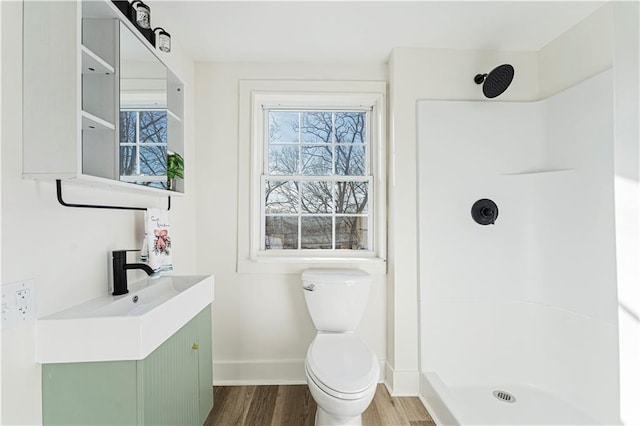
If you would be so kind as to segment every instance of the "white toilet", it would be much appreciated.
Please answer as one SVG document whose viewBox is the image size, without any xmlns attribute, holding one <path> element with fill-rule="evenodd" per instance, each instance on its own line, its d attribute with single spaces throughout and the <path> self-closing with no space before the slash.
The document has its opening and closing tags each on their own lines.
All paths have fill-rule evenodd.
<svg viewBox="0 0 640 426">
<path fill-rule="evenodd" d="M 302 281 L 307 307 L 318 334 L 309 346 L 305 362 L 306 379 L 312 396 L 317 404 L 315 425 L 361 425 L 361 415 L 370 404 L 374 396 L 379 376 L 379 364 L 376 356 L 354 332 L 366 307 L 371 279 L 368 274 L 360 270 L 338 269 L 311 269 L 303 272 Z"/>
</svg>

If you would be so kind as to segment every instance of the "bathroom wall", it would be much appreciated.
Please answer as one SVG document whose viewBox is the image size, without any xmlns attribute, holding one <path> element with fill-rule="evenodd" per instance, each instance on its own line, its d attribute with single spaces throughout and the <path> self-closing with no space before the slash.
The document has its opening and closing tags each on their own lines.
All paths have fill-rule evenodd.
<svg viewBox="0 0 640 426">
<path fill-rule="evenodd" d="M 538 61 L 539 99 L 545 98 L 575 84 L 612 66 L 612 24 L 611 8 L 607 6 L 601 8 L 555 39 L 551 41 L 538 52 Z"/>
<path fill-rule="evenodd" d="M 2 68 L 3 61 L 1 53 L 2 44 L 2 8 L 0 5 L 0 99 L 3 99 L 3 83 L 2 85 L 3 66 Z M 0 102 L 0 146 L 2 146 L 2 102 Z M 2 420 L 2 394 L 3 396 L 1 381 L 0 383 L 0 423 Z M 0 372 L 2 365 L 2 342 L 1 335 L 2 331 L 0 328 Z M 0 195 L 0 227 L 2 223 L 2 198 Z M 2 153 L 0 149 L 0 177 L 2 170 Z M 2 258 L 2 245 L 0 241 L 0 259 Z M 2 276 L 2 263 L 0 260 L 0 277 Z"/>
<path fill-rule="evenodd" d="M 43 316 L 106 293 L 109 286 L 110 250 L 141 247 L 143 212 L 67 208 L 58 205 L 54 183 L 21 179 L 22 130 L 22 1 L 5 2 L 1 4 L 2 37 L 2 284 L 33 277 L 36 281 L 37 301 L 37 316 Z M 34 321 L 2 331 L 2 424 L 41 424 L 41 368 L 35 361 L 37 340 Z M 195 174 L 194 167 L 195 161 L 193 96 L 194 92 L 193 63 L 185 56 L 178 40 L 174 40 L 172 53 L 164 56 L 185 83 L 185 123 L 187 196 L 173 198 L 170 217 L 174 235 L 174 263 L 176 274 L 196 273 L 195 244 Z M 166 206 L 166 198 L 119 194 L 97 189 L 64 185 L 64 197 L 69 202 Z M 158 22 L 168 22 L 155 16 Z"/>
<path fill-rule="evenodd" d="M 640 8 L 637 2 L 618 2 L 613 5 L 613 55 L 615 90 L 615 109 L 616 113 L 614 157 L 615 165 L 615 192 L 618 296 L 619 300 L 620 378 L 621 419 L 623 423 L 629 425 L 640 424 L 640 407 L 637 403 L 637 399 L 640 394 L 640 261 L 640 184 L 639 180 L 640 148 L 639 111 L 640 99 L 640 36 L 639 32 Z"/>
<path fill-rule="evenodd" d="M 196 68 L 196 136 L 198 152 L 197 165 L 197 222 L 198 232 L 197 265 L 200 273 L 216 273 L 216 304 L 213 313 L 214 369 L 214 383 L 305 383 L 303 363 L 308 345 L 316 334 L 308 315 L 301 286 L 299 273 L 286 273 L 271 269 L 262 273 L 240 273 L 236 270 L 238 249 L 238 196 L 247 197 L 246 193 L 239 194 L 238 176 L 239 170 L 247 170 L 248 157 L 238 158 L 239 144 L 250 142 L 239 138 L 239 80 L 322 80 L 361 81 L 387 81 L 386 64 L 240 63 L 197 63 Z M 384 273 L 375 275 L 366 312 L 358 331 L 384 363 L 386 343 L 386 277 Z"/>
<path fill-rule="evenodd" d="M 637 2 L 613 2 L 597 10 L 594 14 L 548 45 L 540 52 L 541 92 L 553 92 L 554 79 L 565 81 L 572 76 L 578 81 L 596 73 L 609 66 L 613 66 L 614 90 L 615 105 L 614 110 L 614 164 L 615 220 L 618 303 L 620 370 L 620 417 L 624 424 L 640 424 L 640 408 L 636 402 L 640 389 L 640 289 L 639 281 L 640 269 L 638 262 L 640 255 L 640 214 L 639 201 L 640 186 L 638 181 L 639 157 L 639 68 L 640 59 L 639 32 L 640 11 Z"/>
</svg>

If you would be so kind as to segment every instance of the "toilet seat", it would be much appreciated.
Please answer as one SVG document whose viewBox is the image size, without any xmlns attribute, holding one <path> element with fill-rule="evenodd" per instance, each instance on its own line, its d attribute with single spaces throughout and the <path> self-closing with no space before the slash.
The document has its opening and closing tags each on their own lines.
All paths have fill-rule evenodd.
<svg viewBox="0 0 640 426">
<path fill-rule="evenodd" d="M 319 333 L 309 347 L 305 364 L 309 377 L 326 393 L 340 399 L 358 399 L 366 396 L 377 382 L 379 375 L 379 365 L 375 355 L 358 336 L 352 333 L 329 334 Z"/>
</svg>

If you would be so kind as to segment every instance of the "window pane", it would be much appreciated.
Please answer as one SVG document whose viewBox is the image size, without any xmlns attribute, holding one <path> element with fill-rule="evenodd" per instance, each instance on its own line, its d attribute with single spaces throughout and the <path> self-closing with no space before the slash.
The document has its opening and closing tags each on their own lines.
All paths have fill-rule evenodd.
<svg viewBox="0 0 640 426">
<path fill-rule="evenodd" d="M 167 167 L 167 150 L 166 146 L 140 146 L 140 173 L 145 175 L 158 176 L 166 175 Z"/>
<path fill-rule="evenodd" d="M 326 146 L 314 146 L 312 147 L 302 146 L 302 166 L 301 173 L 307 175 L 331 175 L 333 170 L 332 163 L 332 148 L 331 144 Z"/>
<path fill-rule="evenodd" d="M 296 112 L 269 112 L 269 142 L 299 142 L 299 114 Z"/>
<path fill-rule="evenodd" d="M 267 180 L 265 184 L 265 210 L 266 214 L 298 213 L 298 192 L 297 183 L 289 181 L 271 181 Z"/>
<path fill-rule="evenodd" d="M 332 190 L 332 183 L 324 181 L 302 182 L 301 203 L 301 209 L 303 213 L 331 213 L 333 209 Z"/>
<path fill-rule="evenodd" d="M 332 249 L 332 217 L 301 217 L 301 249 Z"/>
<path fill-rule="evenodd" d="M 298 217 L 287 217 L 269 216 L 265 218 L 265 249 L 269 250 L 286 249 L 298 249 Z"/>
<path fill-rule="evenodd" d="M 167 143 L 167 115 L 166 111 L 140 111 L 139 137 L 140 143 Z"/>
<path fill-rule="evenodd" d="M 336 217 L 336 249 L 343 249 L 364 250 L 368 249 L 368 226 L 367 217 Z"/>
<path fill-rule="evenodd" d="M 368 182 L 336 182 L 335 186 L 336 188 L 336 213 L 342 213 L 353 214 L 366 213 L 368 209 Z"/>
<path fill-rule="evenodd" d="M 119 117 L 120 139 L 120 143 L 136 143 L 136 119 L 137 113 L 134 111 L 121 111 Z"/>
<path fill-rule="evenodd" d="M 302 130 L 301 134 L 302 142 L 310 143 L 331 142 L 332 138 L 332 112 L 302 112 Z"/>
<path fill-rule="evenodd" d="M 136 161 L 137 157 L 136 152 L 137 149 L 136 146 L 120 146 L 120 176 L 130 176 L 136 174 Z"/>
<path fill-rule="evenodd" d="M 366 116 L 365 112 L 340 112 L 335 114 L 335 124 L 336 142 L 359 143 L 366 143 Z"/>
<path fill-rule="evenodd" d="M 346 176 L 363 176 L 366 172 L 366 163 L 365 146 L 361 145 L 350 144 L 344 145 L 341 144 L 336 146 L 336 174 Z"/>
<path fill-rule="evenodd" d="M 268 172 L 271 174 L 290 175 L 298 173 L 298 162 L 299 158 L 298 151 L 298 145 L 269 145 L 269 151 Z"/>
</svg>

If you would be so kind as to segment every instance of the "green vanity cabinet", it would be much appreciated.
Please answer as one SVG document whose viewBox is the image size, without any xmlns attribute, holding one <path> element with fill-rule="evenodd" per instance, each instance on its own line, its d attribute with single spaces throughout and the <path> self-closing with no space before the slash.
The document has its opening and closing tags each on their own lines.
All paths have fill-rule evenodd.
<svg viewBox="0 0 640 426">
<path fill-rule="evenodd" d="M 208 306 L 143 360 L 50 364 L 42 364 L 43 408 L 43 425 L 203 425 L 213 405 L 211 319 L 211 305 Z"/>
</svg>

